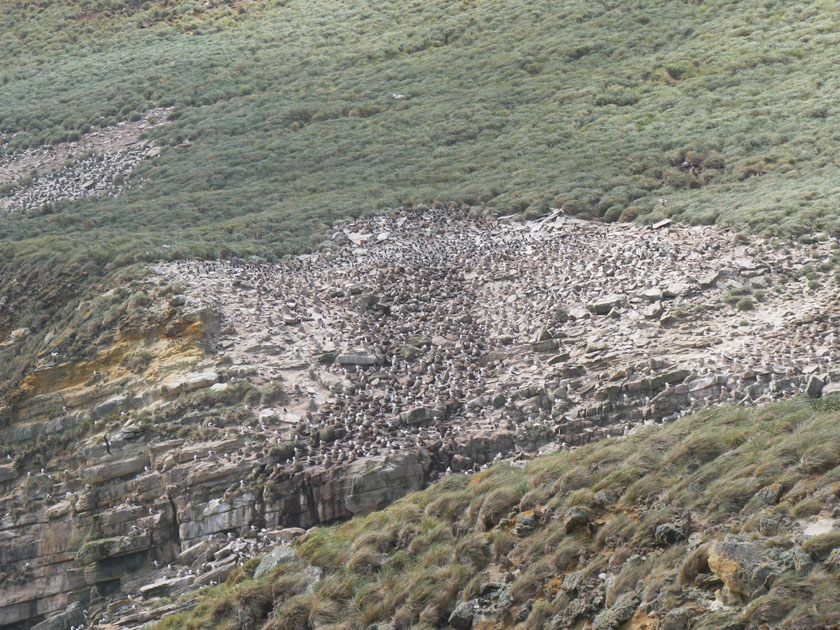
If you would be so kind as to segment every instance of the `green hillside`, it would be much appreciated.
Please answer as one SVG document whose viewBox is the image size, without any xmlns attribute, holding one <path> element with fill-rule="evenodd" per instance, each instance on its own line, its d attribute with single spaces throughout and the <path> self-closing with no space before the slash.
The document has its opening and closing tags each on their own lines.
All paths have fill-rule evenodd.
<svg viewBox="0 0 840 630">
<path fill-rule="evenodd" d="M 0 118 L 7 152 L 73 138 L 75 133 L 131 117 L 155 105 L 174 106 L 178 121 L 155 132 L 155 140 L 170 146 L 193 141 L 144 165 L 134 176 L 146 180 L 118 199 L 61 204 L 39 215 L 9 217 L 0 229 L 6 255 L 60 247 L 66 255 L 93 256 L 97 262 L 186 255 L 278 254 L 310 248 L 309 236 L 325 222 L 385 207 L 441 199 L 484 204 L 497 212 L 540 211 L 552 205 L 611 220 L 671 214 L 686 222 L 720 222 L 770 233 L 797 234 L 840 229 L 835 168 L 840 139 L 837 133 L 837 13 L 831 3 L 735 2 L 375 2 L 129 2 L 43 0 L 4 3 L 0 11 Z"/>
</svg>

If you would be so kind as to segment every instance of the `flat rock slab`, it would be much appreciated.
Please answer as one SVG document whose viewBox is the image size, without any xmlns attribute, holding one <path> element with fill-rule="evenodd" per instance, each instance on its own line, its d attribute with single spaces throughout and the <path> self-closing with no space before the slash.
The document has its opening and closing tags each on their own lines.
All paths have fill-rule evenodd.
<svg viewBox="0 0 840 630">
<path fill-rule="evenodd" d="M 350 352 L 346 353 L 340 354 L 335 358 L 337 362 L 342 365 L 371 366 L 382 363 L 382 358 L 371 353 L 357 352 Z"/>
<path fill-rule="evenodd" d="M 586 307 L 591 313 L 600 315 L 609 313 L 613 309 L 621 306 L 625 304 L 627 299 L 625 295 L 610 295 L 587 303 Z"/>
</svg>

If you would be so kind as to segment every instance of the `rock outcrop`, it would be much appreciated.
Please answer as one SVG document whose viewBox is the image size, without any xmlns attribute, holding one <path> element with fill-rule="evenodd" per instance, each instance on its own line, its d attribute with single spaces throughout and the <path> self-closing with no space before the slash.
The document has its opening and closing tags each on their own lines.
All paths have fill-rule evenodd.
<svg viewBox="0 0 840 630">
<path fill-rule="evenodd" d="M 154 265 L 144 288 L 126 299 L 145 306 L 101 341 L 96 354 L 76 363 L 46 346 L 12 406 L 2 410 L 0 484 L 0 627 L 27 629 L 79 602 L 99 620 L 131 617 L 135 608 L 110 607 L 127 595 L 140 598 L 171 596 L 223 580 L 241 563 L 283 541 L 289 528 L 307 528 L 378 508 L 450 472 L 477 471 L 500 459 L 523 460 L 544 452 L 630 432 L 644 423 L 669 421 L 716 402 L 761 403 L 805 390 L 811 396 L 829 396 L 840 383 L 835 367 L 835 327 L 840 321 L 833 287 L 811 288 L 796 281 L 798 270 L 820 252 L 775 254 L 758 243 L 739 243 L 712 228 L 664 229 L 589 224 L 554 214 L 536 223 L 474 222 L 458 212 L 418 210 L 358 221 L 333 234 L 334 247 L 272 265 L 203 261 Z M 592 515 L 583 509 L 567 515 L 569 536 L 593 529 Z M 677 544 L 687 534 L 675 522 L 655 533 L 659 547 Z M 746 292 L 761 296 L 752 312 L 740 312 L 729 302 Z M 755 583 L 721 575 L 733 597 L 743 597 Z M 600 620 L 604 627 L 620 623 L 627 611 L 620 605 Z M 29 337 L 17 331 L 1 341 L 13 349 Z M 772 489 L 753 489 L 768 506 L 779 499 Z M 516 527 L 523 537 L 536 526 L 525 519 Z"/>
</svg>

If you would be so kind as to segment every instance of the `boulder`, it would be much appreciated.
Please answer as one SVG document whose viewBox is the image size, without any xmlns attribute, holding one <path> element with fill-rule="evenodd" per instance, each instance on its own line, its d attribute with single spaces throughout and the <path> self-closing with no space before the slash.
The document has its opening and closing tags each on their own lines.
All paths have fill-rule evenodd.
<svg viewBox="0 0 840 630">
<path fill-rule="evenodd" d="M 658 318 L 665 309 L 660 301 L 656 301 L 646 307 L 643 312 L 644 317 L 648 319 L 653 319 Z"/>
<path fill-rule="evenodd" d="M 215 371 L 190 374 L 163 384 L 160 389 L 161 396 L 172 396 L 181 393 L 191 392 L 210 387 L 218 382 L 219 376 Z"/>
<path fill-rule="evenodd" d="M 538 353 L 547 352 L 553 351 L 559 349 L 559 341 L 555 339 L 545 339 L 531 344 L 531 350 Z"/>
<path fill-rule="evenodd" d="M 263 557 L 256 569 L 253 577 L 257 580 L 274 572 L 279 566 L 287 564 L 292 564 L 298 561 L 298 556 L 293 548 L 286 546 L 277 546 L 269 554 Z"/>
<path fill-rule="evenodd" d="M 277 532 L 276 539 L 283 542 L 290 542 L 298 538 L 306 533 L 305 529 L 298 527 L 289 527 L 281 529 Z"/>
<path fill-rule="evenodd" d="M 692 617 L 692 611 L 686 608 L 675 608 L 677 609 L 670 610 L 664 617 L 659 627 L 659 630 L 687 630 L 689 627 L 690 621 Z"/>
<path fill-rule="evenodd" d="M 596 630 L 614 630 L 632 618 L 639 604 L 640 600 L 638 596 L 634 593 L 625 593 L 610 607 L 600 612 L 594 619 L 593 626 Z"/>
<path fill-rule="evenodd" d="M 556 323 L 566 323 L 569 319 L 569 314 L 566 310 L 561 308 L 556 310 L 552 317 L 552 321 Z"/>
<path fill-rule="evenodd" d="M 591 302 L 586 305 L 588 311 L 594 314 L 606 314 L 615 308 L 624 305 L 626 302 L 626 296 L 622 295 L 610 295 Z"/>
<path fill-rule="evenodd" d="M 701 275 L 698 279 L 698 283 L 701 288 L 708 288 L 715 284 L 719 277 L 719 271 L 711 271 Z"/>
<path fill-rule="evenodd" d="M 201 556 L 207 557 L 211 553 L 218 547 L 218 543 L 211 538 L 209 538 L 189 547 L 178 554 L 177 558 L 179 563 L 185 566 L 189 566 Z"/>
<path fill-rule="evenodd" d="M 148 535 L 136 535 L 102 539 L 89 542 L 83 545 L 76 555 L 77 562 L 81 565 L 90 564 L 105 559 L 141 552 L 149 549 L 151 545 Z"/>
<path fill-rule="evenodd" d="M 345 496 L 345 509 L 354 514 L 379 508 L 405 495 L 422 487 L 431 461 L 426 451 L 398 453 L 384 457 L 369 458 L 355 461 L 350 467 L 347 474 L 348 491 Z"/>
<path fill-rule="evenodd" d="M 564 517 L 564 528 L 566 533 L 570 534 L 582 528 L 587 528 L 592 523 L 593 519 L 592 513 L 587 509 L 579 506 L 575 506 L 568 509 Z"/>
<path fill-rule="evenodd" d="M 822 395 L 826 396 L 840 393 L 840 382 L 830 382 L 823 386 Z"/>
<path fill-rule="evenodd" d="M 191 575 L 186 576 L 166 579 L 160 579 L 144 586 L 140 587 L 139 592 L 143 599 L 149 599 L 168 596 L 174 592 L 190 585 L 194 581 L 195 577 Z"/>
<path fill-rule="evenodd" d="M 72 627 L 77 625 L 80 627 L 85 624 L 85 618 L 82 604 L 78 602 L 73 602 L 63 611 L 53 615 L 33 626 L 31 630 L 68 630 Z"/>
<path fill-rule="evenodd" d="M 418 407 L 400 414 L 400 424 L 407 425 L 420 425 L 433 419 L 433 414 L 431 410 L 425 407 Z"/>
<path fill-rule="evenodd" d="M 773 505 L 777 503 L 781 495 L 783 488 L 780 483 L 773 483 L 758 490 L 754 496 L 757 501 L 766 505 Z"/>
<path fill-rule="evenodd" d="M 687 283 L 681 282 L 675 282 L 666 286 L 666 287 L 663 291 L 663 296 L 667 298 L 673 298 L 683 296 L 690 292 L 690 287 Z"/>
<path fill-rule="evenodd" d="M 811 398 L 819 398 L 823 394 L 824 384 L 823 380 L 819 377 L 815 375 L 811 375 L 808 380 L 806 388 L 806 394 Z"/>
<path fill-rule="evenodd" d="M 730 594 L 736 599 L 746 601 L 763 592 L 763 587 L 769 586 L 780 571 L 779 567 L 767 560 L 764 548 L 761 544 L 752 542 L 728 541 L 720 541 L 710 546 L 708 559 L 709 567 L 724 583 Z"/>
<path fill-rule="evenodd" d="M 663 296 L 662 291 L 658 288 L 654 287 L 645 290 L 640 293 L 640 297 L 644 298 L 652 302 L 657 302 L 661 300 Z"/>
<path fill-rule="evenodd" d="M 23 339 L 27 337 L 31 334 L 31 330 L 28 328 L 19 328 L 14 330 L 10 334 L 10 338 L 15 341 Z"/>
<path fill-rule="evenodd" d="M 0 466 L 0 483 L 16 479 L 19 475 L 16 469 L 12 466 Z"/>
<path fill-rule="evenodd" d="M 84 471 L 84 478 L 87 483 L 94 484 L 101 483 L 108 480 L 135 474 L 142 472 L 148 463 L 148 459 L 144 456 L 136 456 L 138 457 L 129 458 L 90 467 Z"/>
<path fill-rule="evenodd" d="M 377 355 L 367 352 L 358 351 L 339 354 L 336 358 L 337 362 L 342 365 L 369 366 L 375 365 L 381 363 L 380 359 Z"/>
<path fill-rule="evenodd" d="M 451 614 L 448 621 L 449 625 L 456 630 L 466 630 L 471 627 L 474 615 L 474 610 L 472 605 L 468 602 L 461 602 L 456 607 Z"/>
<path fill-rule="evenodd" d="M 655 539 L 658 544 L 664 546 L 670 546 L 681 540 L 686 538 L 684 530 L 679 526 L 672 523 L 665 523 L 658 526 L 655 531 Z"/>
</svg>

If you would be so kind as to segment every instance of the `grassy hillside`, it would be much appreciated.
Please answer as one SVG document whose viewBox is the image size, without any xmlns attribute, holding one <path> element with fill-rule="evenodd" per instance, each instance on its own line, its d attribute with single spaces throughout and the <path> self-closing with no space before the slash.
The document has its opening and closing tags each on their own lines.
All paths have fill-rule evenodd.
<svg viewBox="0 0 840 630">
<path fill-rule="evenodd" d="M 195 254 L 280 253 L 309 247 L 308 237 L 323 222 L 387 206 L 439 199 L 484 203 L 498 211 L 541 210 L 552 204 L 613 220 L 666 212 L 687 221 L 720 221 L 770 232 L 803 233 L 820 229 L 839 230 L 836 115 L 837 14 L 830 3 L 716 2 L 411 2 L 341 3 L 333 0 L 217 3 L 161 1 L 45 0 L 3 3 L 0 13 L 0 82 L 3 86 L 0 119 L 8 152 L 74 137 L 73 132 L 131 117 L 154 105 L 174 105 L 178 121 L 154 133 L 166 145 L 192 144 L 168 151 L 135 174 L 146 181 L 120 199 L 62 205 L 45 216 L 15 216 L 3 222 L 0 239 L 40 249 L 51 243 L 84 253 L 96 238 L 98 259 Z"/>
<path fill-rule="evenodd" d="M 374 623 L 397 629 L 443 627 L 459 601 L 488 599 L 488 592 L 500 588 L 509 595 L 499 615 L 528 629 L 569 627 L 571 610 L 580 613 L 576 621 L 599 619 L 608 628 L 602 609 L 615 609 L 619 601 L 634 601 L 633 612 L 651 622 L 675 610 L 690 610 L 691 628 L 799 628 L 836 627 L 840 622 L 840 583 L 837 579 L 840 530 L 827 531 L 804 540 L 795 522 L 813 522 L 837 503 L 840 472 L 837 399 L 827 399 L 818 406 L 799 400 L 754 409 L 715 408 L 665 427 L 648 427 L 626 439 L 613 439 L 531 461 L 523 470 L 499 464 L 475 476 L 452 476 L 385 509 L 335 527 L 310 530 L 296 547 L 300 559 L 259 580 L 251 579 L 256 562 L 237 570 L 225 584 L 206 590 L 195 611 L 166 618 L 157 628 L 368 628 Z M 775 578 L 717 611 L 709 606 L 716 590 L 738 582 L 714 561 L 714 545 L 731 533 L 764 549 Z M 569 529 L 569 513 L 576 507 L 590 513 L 590 525 Z M 312 573 L 307 564 L 323 568 L 323 579 L 308 591 Z M 753 567 L 739 559 L 747 575 Z"/>
</svg>

